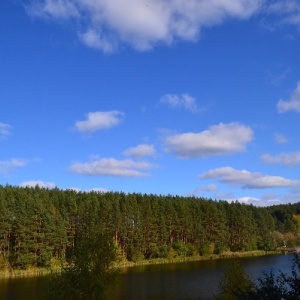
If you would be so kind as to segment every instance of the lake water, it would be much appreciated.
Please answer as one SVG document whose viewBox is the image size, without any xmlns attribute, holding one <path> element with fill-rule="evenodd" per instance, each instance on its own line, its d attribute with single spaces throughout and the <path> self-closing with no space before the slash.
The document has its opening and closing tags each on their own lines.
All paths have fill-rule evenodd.
<svg viewBox="0 0 300 300">
<path fill-rule="evenodd" d="M 193 299 L 206 300 L 212 299 L 217 292 L 219 283 L 227 266 L 232 263 L 232 259 L 225 259 L 221 260 L 213 260 L 193 262 L 187 262 L 157 265 L 133 267 L 124 269 L 121 274 L 120 286 L 114 292 L 112 300 L 159 300 L 167 299 L 170 300 Z M 0 279 L 0 300 L 40 300 L 44 299 L 45 289 L 49 280 L 47 275 L 42 277 L 28 278 Z M 260 277 L 264 270 L 268 272 L 272 269 L 275 273 L 279 270 L 289 273 L 293 259 L 293 255 L 273 255 L 269 256 L 246 258 L 242 258 L 241 261 L 247 273 L 254 278 Z"/>
</svg>

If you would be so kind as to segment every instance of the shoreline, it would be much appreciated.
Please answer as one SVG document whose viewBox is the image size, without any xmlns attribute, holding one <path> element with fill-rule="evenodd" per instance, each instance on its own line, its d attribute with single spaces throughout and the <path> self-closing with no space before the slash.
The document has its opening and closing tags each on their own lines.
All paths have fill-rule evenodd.
<svg viewBox="0 0 300 300">
<path fill-rule="evenodd" d="M 216 260 L 220 260 L 234 258 L 242 258 L 272 255 L 282 254 L 282 251 L 271 251 L 255 250 L 257 251 L 235 252 L 225 252 L 221 254 L 212 254 L 207 256 L 203 256 L 179 257 L 173 259 L 159 258 L 155 259 L 143 260 L 136 262 L 125 261 L 117 262 L 112 266 L 121 270 L 127 268 L 159 264 L 166 264 L 188 262 L 199 261 Z M 14 270 L 6 270 L 0 271 L 0 279 L 20 278 L 25 277 L 47 276 L 53 273 L 58 273 L 60 272 L 59 268 L 52 269 L 50 268 L 37 268 L 33 269 L 23 270 L 18 269 Z"/>
<path fill-rule="evenodd" d="M 114 267 L 122 269 L 127 268 L 142 266 L 160 264 L 167 264 L 185 262 L 201 261 L 214 260 L 222 260 L 234 258 L 239 258 L 256 257 L 261 256 L 276 255 L 283 254 L 282 251 L 272 251 L 254 250 L 256 251 L 234 252 L 225 252 L 221 254 L 213 254 L 205 256 L 199 256 L 201 255 L 196 256 L 186 257 L 179 257 L 172 259 L 161 258 L 153 259 L 143 260 L 136 262 L 131 262 L 127 261 L 121 262 L 116 263 Z"/>
</svg>

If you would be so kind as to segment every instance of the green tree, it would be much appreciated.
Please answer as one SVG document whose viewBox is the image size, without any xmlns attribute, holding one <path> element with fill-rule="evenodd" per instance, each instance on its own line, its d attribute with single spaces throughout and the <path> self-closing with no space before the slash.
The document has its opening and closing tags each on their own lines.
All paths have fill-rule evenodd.
<svg viewBox="0 0 300 300">
<path fill-rule="evenodd" d="M 255 284 L 247 275 L 239 263 L 235 263 L 229 268 L 220 284 L 220 293 L 216 296 L 216 300 L 293 300 L 300 299 L 300 256 L 295 253 L 290 275 L 280 271 L 276 277 L 272 270 L 270 273 L 264 272 L 262 277 L 258 278 L 258 283 Z"/>
<path fill-rule="evenodd" d="M 254 291 L 254 285 L 249 276 L 245 272 L 240 262 L 236 260 L 226 271 L 223 279 L 220 283 L 220 292 L 216 299 L 217 300 L 248 300 L 253 299 Z"/>
<path fill-rule="evenodd" d="M 300 299 L 300 259 L 299 255 L 295 254 L 294 256 L 291 273 L 290 275 L 283 272 L 279 272 L 279 275 L 275 276 L 272 271 L 269 273 L 264 273 L 264 276 L 261 278 L 259 278 L 259 283 L 256 287 L 255 299 L 261 300 L 268 299 L 280 300 L 282 299 L 287 300 L 291 300 Z"/>
<path fill-rule="evenodd" d="M 54 274 L 50 283 L 47 295 L 49 299 L 79 300 L 84 299 L 109 299 L 109 294 L 112 286 L 117 282 L 117 270 L 111 266 L 116 258 L 116 248 L 113 239 L 113 233 L 103 230 L 103 226 L 97 225 L 85 225 L 77 234 L 75 240 L 75 247 L 63 269 L 61 274 Z"/>
</svg>

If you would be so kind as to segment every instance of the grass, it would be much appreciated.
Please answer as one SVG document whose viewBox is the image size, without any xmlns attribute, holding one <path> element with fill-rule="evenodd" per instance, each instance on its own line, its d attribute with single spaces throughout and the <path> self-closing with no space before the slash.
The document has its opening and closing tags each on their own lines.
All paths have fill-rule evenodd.
<svg viewBox="0 0 300 300">
<path fill-rule="evenodd" d="M 263 256 L 268 255 L 281 254 L 281 252 L 275 251 L 268 251 L 270 252 L 255 250 L 257 251 L 233 252 L 226 252 L 217 255 L 215 254 L 204 256 L 197 255 L 189 257 L 175 257 L 171 259 L 163 258 L 149 259 L 145 260 L 140 260 L 136 262 L 128 261 L 127 260 L 116 262 L 113 266 L 119 268 L 124 268 L 137 266 L 159 264 L 164 264 L 180 262 L 211 260 L 224 259 L 238 257 L 246 257 Z M 39 276 L 48 275 L 54 272 L 60 272 L 60 267 L 57 261 L 52 268 L 40 268 L 18 269 L 8 269 L 0 270 L 0 278 L 28 277 L 32 277 Z"/>
<path fill-rule="evenodd" d="M 282 253 L 279 251 L 268 251 L 268 252 L 261 250 L 256 250 L 254 251 L 232 252 L 228 251 L 221 254 L 212 254 L 204 256 L 197 255 L 189 257 L 177 257 L 170 259 L 165 258 L 149 259 L 140 260 L 135 262 L 125 260 L 125 261 L 116 262 L 114 267 L 122 268 L 138 266 L 144 265 L 163 264 L 180 262 L 197 261 L 213 260 L 233 258 L 244 257 L 251 257 L 271 255 L 280 254 Z"/>
</svg>

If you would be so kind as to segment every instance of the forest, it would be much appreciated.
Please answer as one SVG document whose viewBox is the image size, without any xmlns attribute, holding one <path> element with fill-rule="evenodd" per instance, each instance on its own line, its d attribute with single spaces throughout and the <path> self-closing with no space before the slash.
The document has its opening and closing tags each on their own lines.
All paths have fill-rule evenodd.
<svg viewBox="0 0 300 300">
<path fill-rule="evenodd" d="M 25 187 L 5 186 L 0 186 L 0 269 L 25 269 L 34 267 L 50 267 L 53 261 L 63 260 L 74 247 L 77 233 L 88 224 L 99 223 L 113 232 L 113 237 L 119 260 L 136 262 L 142 260 L 157 258 L 172 259 L 176 257 L 205 256 L 227 252 L 261 250 L 270 251 L 282 246 L 293 247 L 300 245 L 300 203 L 260 207 L 233 202 L 195 197 L 184 197 L 180 196 L 113 192 L 104 193 L 94 192 L 79 192 L 71 190 L 50 189 Z"/>
</svg>

